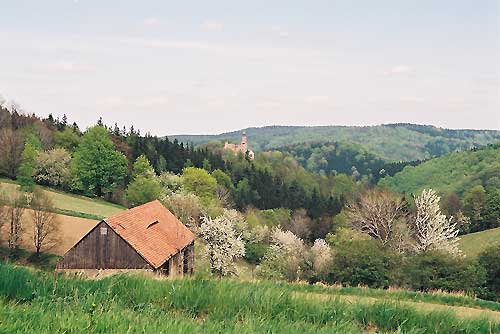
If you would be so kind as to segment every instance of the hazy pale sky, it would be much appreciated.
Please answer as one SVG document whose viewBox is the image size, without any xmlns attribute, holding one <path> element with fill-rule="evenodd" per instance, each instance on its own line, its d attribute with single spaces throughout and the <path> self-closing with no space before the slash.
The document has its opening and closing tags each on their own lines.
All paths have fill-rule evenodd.
<svg viewBox="0 0 500 334">
<path fill-rule="evenodd" d="M 500 129 L 500 17 L 498 0 L 451 0 L 307 1 L 279 0 L 226 1 L 52 0 L 0 0 L 0 94 L 7 99 L 14 99 L 27 111 L 43 115 L 64 113 L 84 127 L 94 123 L 101 115 L 107 124 L 131 125 L 157 135 L 187 133 L 215 133 L 251 126 L 274 125 L 365 125 L 399 122 L 421 123 L 454 128 L 479 128 Z"/>
</svg>

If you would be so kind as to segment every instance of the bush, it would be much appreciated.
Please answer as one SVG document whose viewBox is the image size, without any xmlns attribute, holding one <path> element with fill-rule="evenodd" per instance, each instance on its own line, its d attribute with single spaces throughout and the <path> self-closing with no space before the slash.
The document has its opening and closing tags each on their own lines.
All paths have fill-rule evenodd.
<svg viewBox="0 0 500 334">
<path fill-rule="evenodd" d="M 146 203 L 154 200 L 159 198 L 161 192 L 161 188 L 158 182 L 155 177 L 150 177 L 138 176 L 130 183 L 127 189 L 126 193 L 126 197 L 130 207 L 132 207 Z"/>
<path fill-rule="evenodd" d="M 355 240 L 355 241 L 339 244 L 334 252 L 334 258 L 331 272 L 329 280 L 332 282 L 339 282 L 353 286 L 362 285 L 378 288 L 387 288 L 391 283 L 391 273 L 400 263 L 400 257 L 396 254 L 382 247 L 377 241 L 371 240 Z"/>
<path fill-rule="evenodd" d="M 267 244 L 263 243 L 246 243 L 245 246 L 245 257 L 244 255 L 245 260 L 252 264 L 260 264 L 263 258 L 269 247 Z"/>
<path fill-rule="evenodd" d="M 469 293 L 482 294 L 486 277 L 486 273 L 484 269 L 474 261 L 467 261 L 462 258 L 458 258 L 442 252 L 436 251 L 431 251 L 407 258 L 402 268 L 402 280 L 401 285 L 413 289 L 422 291 L 435 290 L 458 291 L 464 291 Z"/>
<path fill-rule="evenodd" d="M 40 152 L 36 161 L 34 168 L 34 177 L 37 183 L 48 186 L 57 187 L 64 189 L 68 189 L 71 181 L 71 174 L 70 170 L 71 156 L 65 149 L 59 148 L 44 152 Z"/>
<path fill-rule="evenodd" d="M 488 248 L 481 253 L 478 258 L 479 265 L 483 268 L 486 274 L 486 288 L 484 292 L 480 296 L 481 298 L 493 300 L 500 301 L 500 244 L 497 244 Z"/>
</svg>

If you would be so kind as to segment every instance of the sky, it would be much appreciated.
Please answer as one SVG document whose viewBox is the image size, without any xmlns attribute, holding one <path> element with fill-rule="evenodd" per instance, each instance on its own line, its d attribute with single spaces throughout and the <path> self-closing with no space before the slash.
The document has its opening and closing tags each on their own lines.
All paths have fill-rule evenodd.
<svg viewBox="0 0 500 334">
<path fill-rule="evenodd" d="M 0 95 L 7 101 L 14 100 L 27 112 L 43 116 L 64 114 L 84 128 L 93 124 L 101 117 L 107 125 L 131 126 L 156 135 L 179 134 L 212 134 L 253 126 L 278 125 L 370 125 L 401 122 L 428 124 L 450 128 L 500 129 L 500 0 L 386 0 L 370 1 L 304 0 L 200 1 L 138 0 L 0 0 Z"/>
</svg>

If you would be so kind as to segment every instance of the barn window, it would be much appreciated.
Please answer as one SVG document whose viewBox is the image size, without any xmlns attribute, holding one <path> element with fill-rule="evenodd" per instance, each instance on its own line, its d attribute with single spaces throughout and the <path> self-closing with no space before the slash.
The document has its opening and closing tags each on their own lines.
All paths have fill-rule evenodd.
<svg viewBox="0 0 500 334">
<path fill-rule="evenodd" d="M 107 228 L 105 227 L 101 227 L 100 230 L 100 234 L 103 235 L 107 235 Z"/>
<path fill-rule="evenodd" d="M 159 221 L 155 221 L 151 223 L 146 227 L 148 228 L 153 227 L 151 226 L 155 226 L 154 225 L 159 223 Z"/>
</svg>

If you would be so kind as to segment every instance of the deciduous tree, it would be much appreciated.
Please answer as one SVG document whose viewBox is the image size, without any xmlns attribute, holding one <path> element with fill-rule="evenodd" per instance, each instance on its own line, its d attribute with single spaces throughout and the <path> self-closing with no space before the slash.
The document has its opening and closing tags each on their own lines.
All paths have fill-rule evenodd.
<svg viewBox="0 0 500 334">
<path fill-rule="evenodd" d="M 0 131 L 0 173 L 1 173 L 13 179 L 17 174 L 17 170 L 21 162 L 21 156 L 23 149 L 23 139 L 21 135 L 18 131 L 14 131 L 9 128 L 5 128 Z"/>
<path fill-rule="evenodd" d="M 37 183 L 44 185 L 66 189 L 69 187 L 71 180 L 71 170 L 70 172 L 71 156 L 64 148 L 57 148 L 44 152 L 40 152 L 37 158 L 34 169 L 34 178 Z"/>
<path fill-rule="evenodd" d="M 154 170 L 145 156 L 142 155 L 137 158 L 133 168 L 132 174 L 133 178 L 127 189 L 126 196 L 131 207 L 143 204 L 150 201 L 158 199 L 161 193 L 161 187 Z"/>
<path fill-rule="evenodd" d="M 117 185 L 121 183 L 125 176 L 127 171 L 127 162 L 126 157 L 115 149 L 107 131 L 102 127 L 96 126 L 89 129 L 84 136 L 74 155 L 72 163 L 72 172 L 76 179 L 77 187 L 87 193 L 99 196 L 107 195 L 113 191 Z"/>
<path fill-rule="evenodd" d="M 203 222 L 200 228 L 200 235 L 206 243 L 205 253 L 209 260 L 211 269 L 215 274 L 222 276 L 237 274 L 237 271 L 234 263 L 236 259 L 245 255 L 245 249 L 244 244 L 239 235 L 237 235 L 232 222 L 225 217 L 221 217 L 214 219 L 207 217 L 202 217 Z"/>
<path fill-rule="evenodd" d="M 312 267 L 315 275 L 317 279 L 323 280 L 327 278 L 329 271 L 331 267 L 331 263 L 333 258 L 332 256 L 332 252 L 329 245 L 325 241 L 324 239 L 316 239 L 311 249 L 312 261 Z"/>
<path fill-rule="evenodd" d="M 271 234 L 271 244 L 262 261 L 258 268 L 257 274 L 261 277 L 271 279 L 284 279 L 290 281 L 295 281 L 309 278 L 311 266 L 309 255 L 305 246 L 303 240 L 294 235 L 291 231 L 284 231 L 276 227 Z"/>
<path fill-rule="evenodd" d="M 18 170 L 17 179 L 19 182 L 23 191 L 32 191 L 35 185 L 34 175 L 34 171 L 35 165 L 41 146 L 40 140 L 33 134 L 29 134 L 26 139 L 23 152 L 22 153 L 22 160 Z"/>
<path fill-rule="evenodd" d="M 390 192 L 385 190 L 372 189 L 362 194 L 358 202 L 351 204 L 347 211 L 347 215 L 354 229 L 370 235 L 374 239 L 378 240 L 384 245 L 388 244 L 392 238 L 396 222 L 405 215 L 405 202 Z"/>
<path fill-rule="evenodd" d="M 209 201 L 214 198 L 217 183 L 216 179 L 205 170 L 203 169 L 192 167 L 186 167 L 183 171 L 183 186 L 186 191 L 194 193 L 205 201 Z"/>
<path fill-rule="evenodd" d="M 30 202 L 30 205 L 33 228 L 32 240 L 37 254 L 40 254 L 42 248 L 49 249 L 57 243 L 58 237 L 58 222 L 54 210 L 53 204 L 49 197 L 40 190 L 38 189 L 33 192 L 33 196 Z"/>
<path fill-rule="evenodd" d="M 8 201 L 7 213 L 7 217 L 9 225 L 8 238 L 8 245 L 11 251 L 15 250 L 19 247 L 23 230 L 22 219 L 25 209 L 27 202 L 27 198 L 25 194 L 16 194 L 11 197 Z"/>
<path fill-rule="evenodd" d="M 458 237 L 459 230 L 457 229 L 452 217 L 448 218 L 441 211 L 439 204 L 440 198 L 433 189 L 426 190 L 424 189 L 419 197 L 415 197 L 415 203 L 417 210 L 414 225 L 416 236 L 416 249 L 420 252 L 425 252 L 431 250 L 438 250 L 447 252 L 451 254 L 459 254 L 458 243 Z"/>
</svg>

